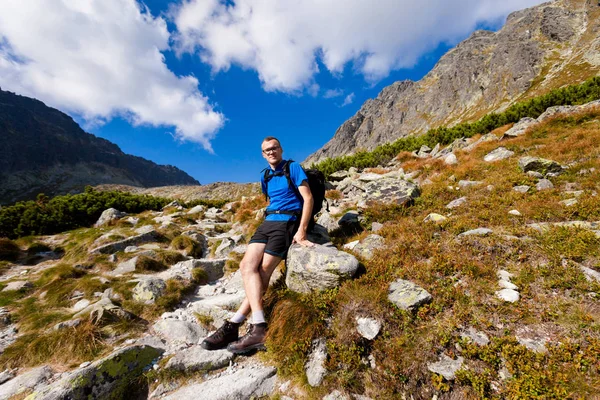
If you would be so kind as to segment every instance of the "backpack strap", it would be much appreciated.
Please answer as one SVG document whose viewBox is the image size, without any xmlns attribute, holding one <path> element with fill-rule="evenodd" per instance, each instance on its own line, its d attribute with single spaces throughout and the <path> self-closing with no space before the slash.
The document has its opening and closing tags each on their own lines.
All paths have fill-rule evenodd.
<svg viewBox="0 0 600 400">
<path fill-rule="evenodd" d="M 290 164 L 295 161 L 291 160 L 287 160 L 283 167 L 283 172 L 288 182 L 288 186 L 293 190 L 296 196 L 300 201 L 302 204 L 304 200 L 300 193 L 300 192 L 298 188 L 292 180 L 290 174 Z"/>
</svg>

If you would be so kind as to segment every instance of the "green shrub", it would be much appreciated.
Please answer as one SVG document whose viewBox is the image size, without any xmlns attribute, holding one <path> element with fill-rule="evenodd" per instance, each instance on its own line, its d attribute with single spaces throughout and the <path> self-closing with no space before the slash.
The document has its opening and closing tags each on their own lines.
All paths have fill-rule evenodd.
<svg viewBox="0 0 600 400">
<path fill-rule="evenodd" d="M 85 192 L 81 194 L 57 196 L 49 199 L 41 193 L 36 201 L 24 201 L 0 209 L 0 236 L 15 238 L 31 235 L 45 235 L 58 233 L 82 227 L 88 227 L 95 223 L 103 211 L 112 207 L 128 213 L 138 213 L 148 210 L 160 210 L 164 205 L 168 204 L 169 200 L 145 195 L 136 195 L 115 191 L 99 192 L 90 187 L 86 187 Z"/>
<path fill-rule="evenodd" d="M 20 249 L 14 242 L 9 239 L 4 238 L 0 238 L 0 261 L 14 261 L 18 258 L 20 253 Z"/>
</svg>

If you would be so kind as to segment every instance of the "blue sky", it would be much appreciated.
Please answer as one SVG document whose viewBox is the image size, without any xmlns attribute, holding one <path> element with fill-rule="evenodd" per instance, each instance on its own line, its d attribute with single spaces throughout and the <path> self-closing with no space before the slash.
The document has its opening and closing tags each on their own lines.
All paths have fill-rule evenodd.
<svg viewBox="0 0 600 400">
<path fill-rule="evenodd" d="M 50 5 L 43 0 L 4 0 L 0 6 L 0 87 L 39 99 L 73 116 L 85 130 L 118 144 L 124 152 L 146 158 L 157 163 L 175 165 L 204 184 L 219 181 L 249 182 L 258 180 L 265 163 L 260 154 L 261 138 L 271 135 L 281 138 L 285 157 L 301 161 L 330 140 L 337 128 L 357 111 L 365 100 L 375 97 L 382 88 L 400 79 L 418 80 L 427 73 L 447 50 L 479 28 L 499 29 L 509 12 L 540 3 L 536 0 L 476 1 L 472 0 L 432 1 L 425 5 L 402 0 L 363 1 L 359 0 L 300 0 L 293 2 L 270 0 L 243 0 L 223 2 L 218 0 L 148 1 L 124 0 L 59 0 Z"/>
</svg>

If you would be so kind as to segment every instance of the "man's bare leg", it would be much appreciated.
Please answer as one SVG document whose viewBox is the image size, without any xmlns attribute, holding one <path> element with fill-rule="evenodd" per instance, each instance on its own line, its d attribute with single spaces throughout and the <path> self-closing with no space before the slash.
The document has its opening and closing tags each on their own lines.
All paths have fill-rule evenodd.
<svg viewBox="0 0 600 400">
<path fill-rule="evenodd" d="M 245 256 L 240 264 L 240 268 L 242 275 L 246 297 L 238 311 L 246 315 L 250 310 L 253 312 L 263 312 L 262 298 L 267 289 L 270 278 L 274 270 L 280 262 L 282 258 L 264 252 L 264 244 L 263 246 L 263 255 L 261 260 L 257 264 L 254 249 L 248 258 Z M 251 244 L 248 249 L 247 254 L 249 253 Z"/>
</svg>

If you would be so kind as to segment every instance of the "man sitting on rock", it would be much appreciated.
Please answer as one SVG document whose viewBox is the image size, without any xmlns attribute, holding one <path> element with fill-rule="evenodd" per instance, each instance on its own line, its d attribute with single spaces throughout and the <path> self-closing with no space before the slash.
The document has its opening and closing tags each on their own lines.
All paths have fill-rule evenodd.
<svg viewBox="0 0 600 400">
<path fill-rule="evenodd" d="M 246 297 L 235 315 L 215 332 L 201 343 L 202 347 L 208 350 L 222 349 L 226 346 L 229 351 L 238 354 L 246 353 L 253 350 L 264 348 L 267 326 L 263 310 L 263 296 L 268 286 L 271 275 L 281 260 L 285 258 L 289 247 L 293 242 L 307 247 L 314 245 L 306 237 L 309 221 L 312 217 L 313 198 L 305 172 L 299 164 L 294 162 L 289 164 L 289 172 L 291 183 L 297 187 L 301 200 L 283 172 L 286 161 L 282 158 L 283 150 L 277 138 L 269 136 L 262 141 L 262 153 L 271 168 L 261 178 L 262 187 L 270 199 L 265 218 L 249 242 L 248 248 L 240 264 Z M 250 311 L 252 312 L 250 324 L 246 334 L 240 338 L 238 332 L 241 325 Z"/>
</svg>

